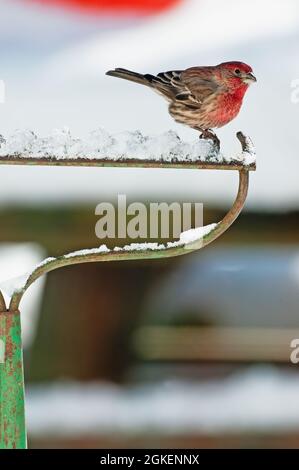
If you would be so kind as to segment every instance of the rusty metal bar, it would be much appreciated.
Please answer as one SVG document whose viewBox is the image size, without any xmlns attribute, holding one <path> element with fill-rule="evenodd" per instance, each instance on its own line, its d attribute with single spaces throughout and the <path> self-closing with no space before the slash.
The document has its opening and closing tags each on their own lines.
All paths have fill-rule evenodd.
<svg viewBox="0 0 299 470">
<path fill-rule="evenodd" d="M 155 168 L 178 169 L 195 169 L 240 171 L 246 168 L 247 171 L 255 171 L 256 167 L 255 163 L 246 166 L 240 161 L 235 160 L 229 163 L 223 162 L 223 163 L 195 161 L 157 161 L 146 159 L 120 159 L 116 160 L 108 159 L 69 158 L 60 158 L 50 157 L 52 158 L 44 157 L 35 158 L 19 156 L 2 156 L 0 159 L 0 165 L 15 165 L 38 166 L 61 166 L 84 167 L 91 167 L 144 168 Z"/>
</svg>

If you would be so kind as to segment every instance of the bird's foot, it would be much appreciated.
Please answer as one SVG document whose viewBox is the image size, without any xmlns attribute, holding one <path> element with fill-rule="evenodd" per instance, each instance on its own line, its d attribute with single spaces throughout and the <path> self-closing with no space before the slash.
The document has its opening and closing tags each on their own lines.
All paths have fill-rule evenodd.
<svg viewBox="0 0 299 470">
<path fill-rule="evenodd" d="M 220 149 L 220 141 L 216 134 L 211 130 L 209 129 L 204 129 L 198 138 L 203 139 L 212 140 L 215 148 L 218 152 Z"/>
</svg>

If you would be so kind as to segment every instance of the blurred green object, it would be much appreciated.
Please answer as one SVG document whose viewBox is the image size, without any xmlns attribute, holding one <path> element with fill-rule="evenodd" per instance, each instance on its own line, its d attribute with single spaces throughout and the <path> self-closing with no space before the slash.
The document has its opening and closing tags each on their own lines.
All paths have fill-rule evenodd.
<svg viewBox="0 0 299 470">
<path fill-rule="evenodd" d="M 0 314 L 0 449 L 25 449 L 27 445 L 25 422 L 24 399 L 23 351 L 22 351 L 20 314 L 19 311 L 2 311 Z M 3 307 L 2 302 L 0 298 L 0 306 Z"/>
</svg>

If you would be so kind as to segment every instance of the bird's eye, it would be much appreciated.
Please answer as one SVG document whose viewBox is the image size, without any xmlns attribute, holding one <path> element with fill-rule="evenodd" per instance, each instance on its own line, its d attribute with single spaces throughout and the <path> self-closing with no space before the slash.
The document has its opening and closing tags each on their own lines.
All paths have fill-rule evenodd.
<svg viewBox="0 0 299 470">
<path fill-rule="evenodd" d="M 241 73 L 240 69 L 236 68 L 238 69 L 235 69 L 235 74 L 238 75 Z"/>
</svg>

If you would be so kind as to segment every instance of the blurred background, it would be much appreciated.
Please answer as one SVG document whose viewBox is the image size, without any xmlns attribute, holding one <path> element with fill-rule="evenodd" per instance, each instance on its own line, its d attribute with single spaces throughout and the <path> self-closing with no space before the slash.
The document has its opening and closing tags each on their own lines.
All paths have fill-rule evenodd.
<svg viewBox="0 0 299 470">
<path fill-rule="evenodd" d="M 250 63 L 259 82 L 250 88 L 239 117 L 218 132 L 226 155 L 240 150 L 235 135 L 239 129 L 252 137 L 257 149 L 257 172 L 250 175 L 250 189 L 245 211 L 226 234 L 201 252 L 172 260 L 77 265 L 52 273 L 29 290 L 22 305 L 23 338 L 25 350 L 27 413 L 30 447 L 166 448 L 185 447 L 299 447 L 299 365 L 290 363 L 290 340 L 299 337 L 299 164 L 298 155 L 299 95 L 295 88 L 299 78 L 299 6 L 296 0 L 34 0 L 0 0 L 0 79 L 5 82 L 6 98 L 0 105 L 0 133 L 6 138 L 16 129 L 31 129 L 43 136 L 58 128 L 68 127 L 74 135 L 82 137 L 100 126 L 111 132 L 140 129 L 144 134 L 159 134 L 173 128 L 185 141 L 197 138 L 195 132 L 173 122 L 162 99 L 147 89 L 105 76 L 105 71 L 117 66 L 150 73 L 199 65 L 212 65 L 232 59 Z M 9 279 L 23 274 L 45 257 L 102 244 L 95 236 L 95 206 L 102 201 L 115 201 L 119 193 L 134 201 L 185 201 L 205 203 L 205 223 L 218 221 L 231 205 L 237 189 L 237 176 L 234 172 L 87 168 L 19 167 L 0 166 L 0 283 L 3 290 Z"/>
</svg>

